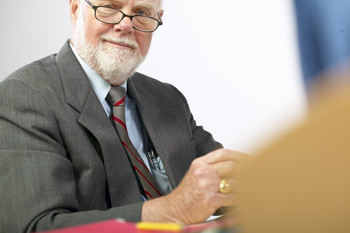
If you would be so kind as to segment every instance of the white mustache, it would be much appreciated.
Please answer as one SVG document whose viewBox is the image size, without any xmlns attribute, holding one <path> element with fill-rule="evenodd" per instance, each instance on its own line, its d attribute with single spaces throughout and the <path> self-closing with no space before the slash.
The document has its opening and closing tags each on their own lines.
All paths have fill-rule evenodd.
<svg viewBox="0 0 350 233">
<path fill-rule="evenodd" d="M 103 35 L 102 34 L 101 39 L 104 40 L 115 43 L 123 44 L 130 47 L 134 49 L 138 49 L 138 44 L 134 41 L 130 39 L 123 37 L 119 38 L 115 38 L 112 36 L 107 35 Z"/>
</svg>

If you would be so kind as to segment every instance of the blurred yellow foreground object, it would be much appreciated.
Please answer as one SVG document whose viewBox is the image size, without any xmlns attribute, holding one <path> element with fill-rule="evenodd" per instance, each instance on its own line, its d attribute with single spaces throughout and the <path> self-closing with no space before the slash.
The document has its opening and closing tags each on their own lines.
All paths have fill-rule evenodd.
<svg viewBox="0 0 350 233">
<path fill-rule="evenodd" d="M 243 218 L 242 228 L 244 233 L 350 233 L 350 86 L 348 85 L 337 90 L 333 90 L 324 94 L 320 93 L 319 102 L 311 110 L 309 119 L 304 124 L 263 151 L 246 165 L 239 176 L 238 180 L 239 206 L 237 210 L 239 215 Z"/>
<path fill-rule="evenodd" d="M 137 229 L 142 230 L 150 230 L 159 231 L 176 232 L 180 232 L 182 229 L 182 225 L 174 223 L 154 223 L 140 222 L 136 224 Z"/>
</svg>

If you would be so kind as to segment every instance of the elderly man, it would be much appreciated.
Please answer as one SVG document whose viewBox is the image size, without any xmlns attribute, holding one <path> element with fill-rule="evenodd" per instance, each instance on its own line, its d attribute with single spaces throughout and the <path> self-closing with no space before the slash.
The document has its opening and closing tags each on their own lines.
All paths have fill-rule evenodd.
<svg viewBox="0 0 350 233">
<path fill-rule="evenodd" d="M 146 55 L 151 44 L 152 34 L 162 23 L 161 0 L 70 0 L 70 12 L 74 27 L 72 37 L 58 53 L 42 59 L 22 68 L 3 81 L 0 86 L 0 200 L 1 206 L 0 227 L 5 232 L 33 232 L 116 218 L 122 218 L 128 221 L 177 222 L 186 224 L 203 222 L 220 207 L 234 205 L 235 201 L 231 186 L 234 180 L 228 176 L 246 156 L 242 153 L 221 149 L 221 145 L 213 140 L 212 136 L 197 125 L 182 94 L 171 85 L 162 83 L 134 71 Z"/>
</svg>

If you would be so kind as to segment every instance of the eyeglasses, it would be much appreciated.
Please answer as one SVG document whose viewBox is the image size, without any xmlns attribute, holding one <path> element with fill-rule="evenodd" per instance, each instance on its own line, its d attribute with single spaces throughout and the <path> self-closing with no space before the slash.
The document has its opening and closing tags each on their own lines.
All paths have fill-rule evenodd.
<svg viewBox="0 0 350 233">
<path fill-rule="evenodd" d="M 100 21 L 109 24 L 117 24 L 121 22 L 125 17 L 129 17 L 132 22 L 134 30 L 135 29 L 144 32 L 154 32 L 159 26 L 163 24 L 163 22 L 162 21 L 155 18 L 149 16 L 139 15 L 128 15 L 119 10 L 112 7 L 106 6 L 96 6 L 92 4 L 89 0 L 85 0 L 94 10 L 95 14 L 95 18 Z M 161 20 L 161 18 L 158 12 L 159 19 L 160 18 Z"/>
</svg>

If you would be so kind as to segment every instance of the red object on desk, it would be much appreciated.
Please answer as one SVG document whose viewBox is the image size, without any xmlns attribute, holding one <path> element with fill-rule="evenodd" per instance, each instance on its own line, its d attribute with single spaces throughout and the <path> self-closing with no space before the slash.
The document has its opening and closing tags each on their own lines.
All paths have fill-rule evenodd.
<svg viewBox="0 0 350 233">
<path fill-rule="evenodd" d="M 40 232 L 41 233 L 196 233 L 210 231 L 217 232 L 218 230 L 233 227 L 242 221 L 240 219 L 228 218 L 198 224 L 188 225 L 182 225 L 171 223 L 134 223 L 117 220 L 118 219 L 99 222 L 76 226 L 55 230 Z"/>
<path fill-rule="evenodd" d="M 106 220 L 108 221 L 104 221 L 95 223 L 70 227 L 60 229 L 42 232 L 40 233 L 118 233 L 116 232 L 125 233 L 137 233 L 136 225 L 135 223 L 125 222 L 117 220 Z"/>
</svg>

